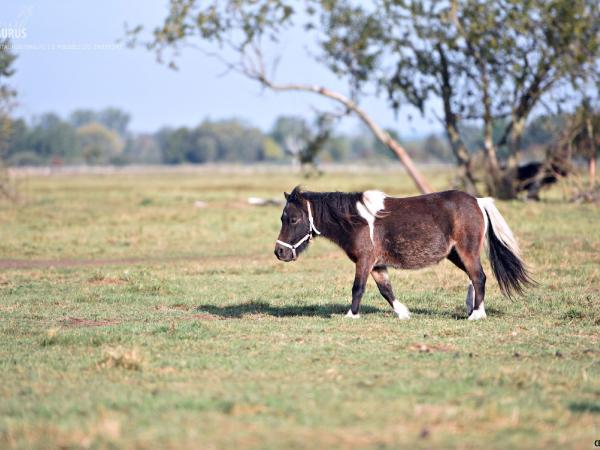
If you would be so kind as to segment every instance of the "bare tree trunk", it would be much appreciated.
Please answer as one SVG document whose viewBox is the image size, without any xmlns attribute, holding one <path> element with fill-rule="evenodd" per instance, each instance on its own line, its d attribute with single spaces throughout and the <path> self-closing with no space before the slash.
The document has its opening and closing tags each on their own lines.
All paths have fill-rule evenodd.
<svg viewBox="0 0 600 450">
<path fill-rule="evenodd" d="M 396 154 L 406 169 L 409 175 L 421 193 L 430 193 L 434 191 L 429 183 L 416 167 L 405 149 L 397 142 L 383 129 L 361 108 L 352 100 L 341 94 L 317 85 L 295 84 L 275 84 L 263 76 L 258 76 L 257 79 L 265 86 L 275 91 L 305 91 L 321 95 L 336 101 L 355 114 L 366 124 L 378 140 L 380 141 Z"/>
<path fill-rule="evenodd" d="M 506 163 L 506 167 L 502 170 L 497 186 L 496 197 L 503 199 L 512 199 L 517 198 L 518 168 L 521 138 L 525 128 L 525 117 L 513 118 L 508 144 L 509 150 L 509 155 Z"/>
<path fill-rule="evenodd" d="M 486 163 L 487 173 L 486 182 L 489 193 L 493 196 L 497 196 L 497 192 L 501 179 L 500 168 L 498 162 L 496 149 L 493 138 L 493 124 L 492 103 L 489 91 L 489 79 L 487 69 L 484 63 L 480 63 L 481 84 L 483 95 L 483 101 L 484 111 L 483 115 L 484 127 L 484 152 Z"/>
<path fill-rule="evenodd" d="M 476 187 L 471 165 L 471 158 L 458 129 L 458 117 L 453 111 L 451 102 L 453 94 L 452 84 L 450 78 L 450 73 L 445 52 L 440 43 L 436 48 L 440 58 L 441 70 L 441 94 L 443 102 L 444 112 L 444 124 L 446 129 L 446 133 L 452 150 L 456 158 L 459 169 L 459 175 L 464 185 L 464 189 L 473 194 L 477 194 Z"/>
<path fill-rule="evenodd" d="M 470 156 L 465 144 L 461 138 L 455 122 L 446 120 L 445 124 L 447 137 L 449 138 L 451 148 L 456 158 L 459 171 L 459 177 L 461 178 L 465 190 L 473 194 L 477 193 L 474 176 L 473 176 Z"/>
</svg>

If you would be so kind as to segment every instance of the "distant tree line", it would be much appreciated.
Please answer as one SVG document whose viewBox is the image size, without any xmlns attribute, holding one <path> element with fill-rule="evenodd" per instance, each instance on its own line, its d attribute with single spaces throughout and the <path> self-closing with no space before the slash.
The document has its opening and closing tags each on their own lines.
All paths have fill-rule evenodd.
<svg viewBox="0 0 600 450">
<path fill-rule="evenodd" d="M 102 110 L 78 109 L 65 118 L 53 113 L 43 114 L 30 120 L 12 119 L 9 135 L 5 143 L 5 155 L 7 163 L 13 166 L 79 164 L 99 165 L 211 163 L 215 162 L 248 163 L 264 162 L 303 163 L 303 153 L 309 149 L 316 153 L 316 162 L 369 161 L 388 161 L 396 158 L 389 148 L 377 140 L 365 128 L 353 134 L 332 132 L 323 135 L 318 125 L 296 116 L 282 116 L 277 118 L 269 131 L 265 132 L 240 119 L 206 120 L 195 127 L 164 127 L 153 133 L 135 133 L 129 130 L 130 114 L 117 108 L 107 108 Z M 395 139 L 403 144 L 413 159 L 420 162 L 452 162 L 453 154 L 442 134 L 430 134 L 421 138 L 405 140 L 393 130 L 387 130 Z M 542 117 L 533 121 L 527 129 L 523 142 L 527 147 L 544 146 L 553 139 L 558 119 Z M 474 151 L 480 146 L 483 138 L 479 128 L 465 125 L 466 145 Z M 314 148 L 315 138 L 323 137 L 318 143 L 318 148 Z"/>
</svg>

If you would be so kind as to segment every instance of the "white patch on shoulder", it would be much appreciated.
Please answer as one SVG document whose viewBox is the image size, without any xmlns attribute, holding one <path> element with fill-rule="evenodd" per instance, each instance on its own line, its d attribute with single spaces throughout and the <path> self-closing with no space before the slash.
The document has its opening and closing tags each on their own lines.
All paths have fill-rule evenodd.
<svg viewBox="0 0 600 450">
<path fill-rule="evenodd" d="M 362 202 L 357 202 L 357 209 L 359 214 L 368 222 L 371 241 L 374 242 L 374 223 L 379 212 L 385 210 L 384 202 L 386 197 L 386 194 L 380 191 L 371 190 L 363 192 Z"/>
<path fill-rule="evenodd" d="M 410 312 L 408 308 L 403 304 L 400 302 L 394 299 L 393 303 L 393 307 L 394 311 L 397 315 L 400 320 L 408 320 L 410 317 Z"/>
<path fill-rule="evenodd" d="M 345 317 L 349 318 L 356 319 L 360 318 L 360 313 L 357 313 L 355 316 L 350 309 L 348 311 Z"/>
<path fill-rule="evenodd" d="M 487 317 L 486 314 L 485 310 L 484 303 L 482 302 L 477 310 L 473 310 L 473 311 L 468 318 L 468 320 L 478 320 L 483 319 Z"/>
</svg>

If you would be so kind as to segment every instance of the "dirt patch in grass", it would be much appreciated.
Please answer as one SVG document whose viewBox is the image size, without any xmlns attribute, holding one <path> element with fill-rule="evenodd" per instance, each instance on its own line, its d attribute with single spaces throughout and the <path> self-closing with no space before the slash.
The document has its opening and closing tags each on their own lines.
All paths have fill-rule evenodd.
<svg viewBox="0 0 600 450">
<path fill-rule="evenodd" d="M 95 285 L 121 285 L 127 283 L 124 280 L 116 278 L 94 278 L 88 280 L 88 284 Z"/>
<path fill-rule="evenodd" d="M 119 323 L 119 321 L 113 320 L 93 320 L 73 317 L 69 317 L 61 321 L 61 325 L 64 327 L 97 327 L 114 325 Z"/>
<path fill-rule="evenodd" d="M 457 350 L 447 345 L 436 344 L 412 343 L 409 347 L 411 350 L 416 351 L 422 353 L 445 352 L 452 352 Z"/>
<path fill-rule="evenodd" d="M 204 313 L 203 313 L 192 314 L 192 318 L 198 320 L 220 320 L 221 318 L 212 314 Z"/>
<path fill-rule="evenodd" d="M 137 371 L 142 370 L 143 359 L 139 352 L 136 348 L 131 349 L 127 349 L 120 347 L 108 347 L 103 350 L 103 357 L 96 365 L 98 369 L 107 368 L 119 368 Z"/>
</svg>

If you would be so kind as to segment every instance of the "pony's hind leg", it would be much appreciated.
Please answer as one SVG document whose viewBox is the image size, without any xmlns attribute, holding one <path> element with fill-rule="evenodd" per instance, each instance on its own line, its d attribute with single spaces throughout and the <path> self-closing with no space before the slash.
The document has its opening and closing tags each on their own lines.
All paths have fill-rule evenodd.
<svg viewBox="0 0 600 450">
<path fill-rule="evenodd" d="M 473 311 L 474 307 L 474 290 L 472 282 L 469 280 L 465 302 L 466 307 L 467 311 L 467 316 L 470 316 Z M 447 258 L 450 261 L 463 271 L 467 273 L 466 269 L 459 256 L 455 248 L 452 248 Z"/>
<path fill-rule="evenodd" d="M 410 313 L 407 307 L 403 304 L 395 299 L 392 287 L 387 270 L 386 266 L 378 266 L 373 268 L 371 274 L 376 283 L 380 293 L 387 301 L 394 310 L 400 320 L 405 320 L 410 318 Z"/>
<path fill-rule="evenodd" d="M 480 259 L 479 252 L 471 252 L 458 248 L 452 250 L 448 257 L 449 260 L 466 272 L 470 280 L 466 300 L 468 316 L 468 320 L 478 320 L 486 317 L 484 304 L 486 276 L 483 270 Z"/>
</svg>

